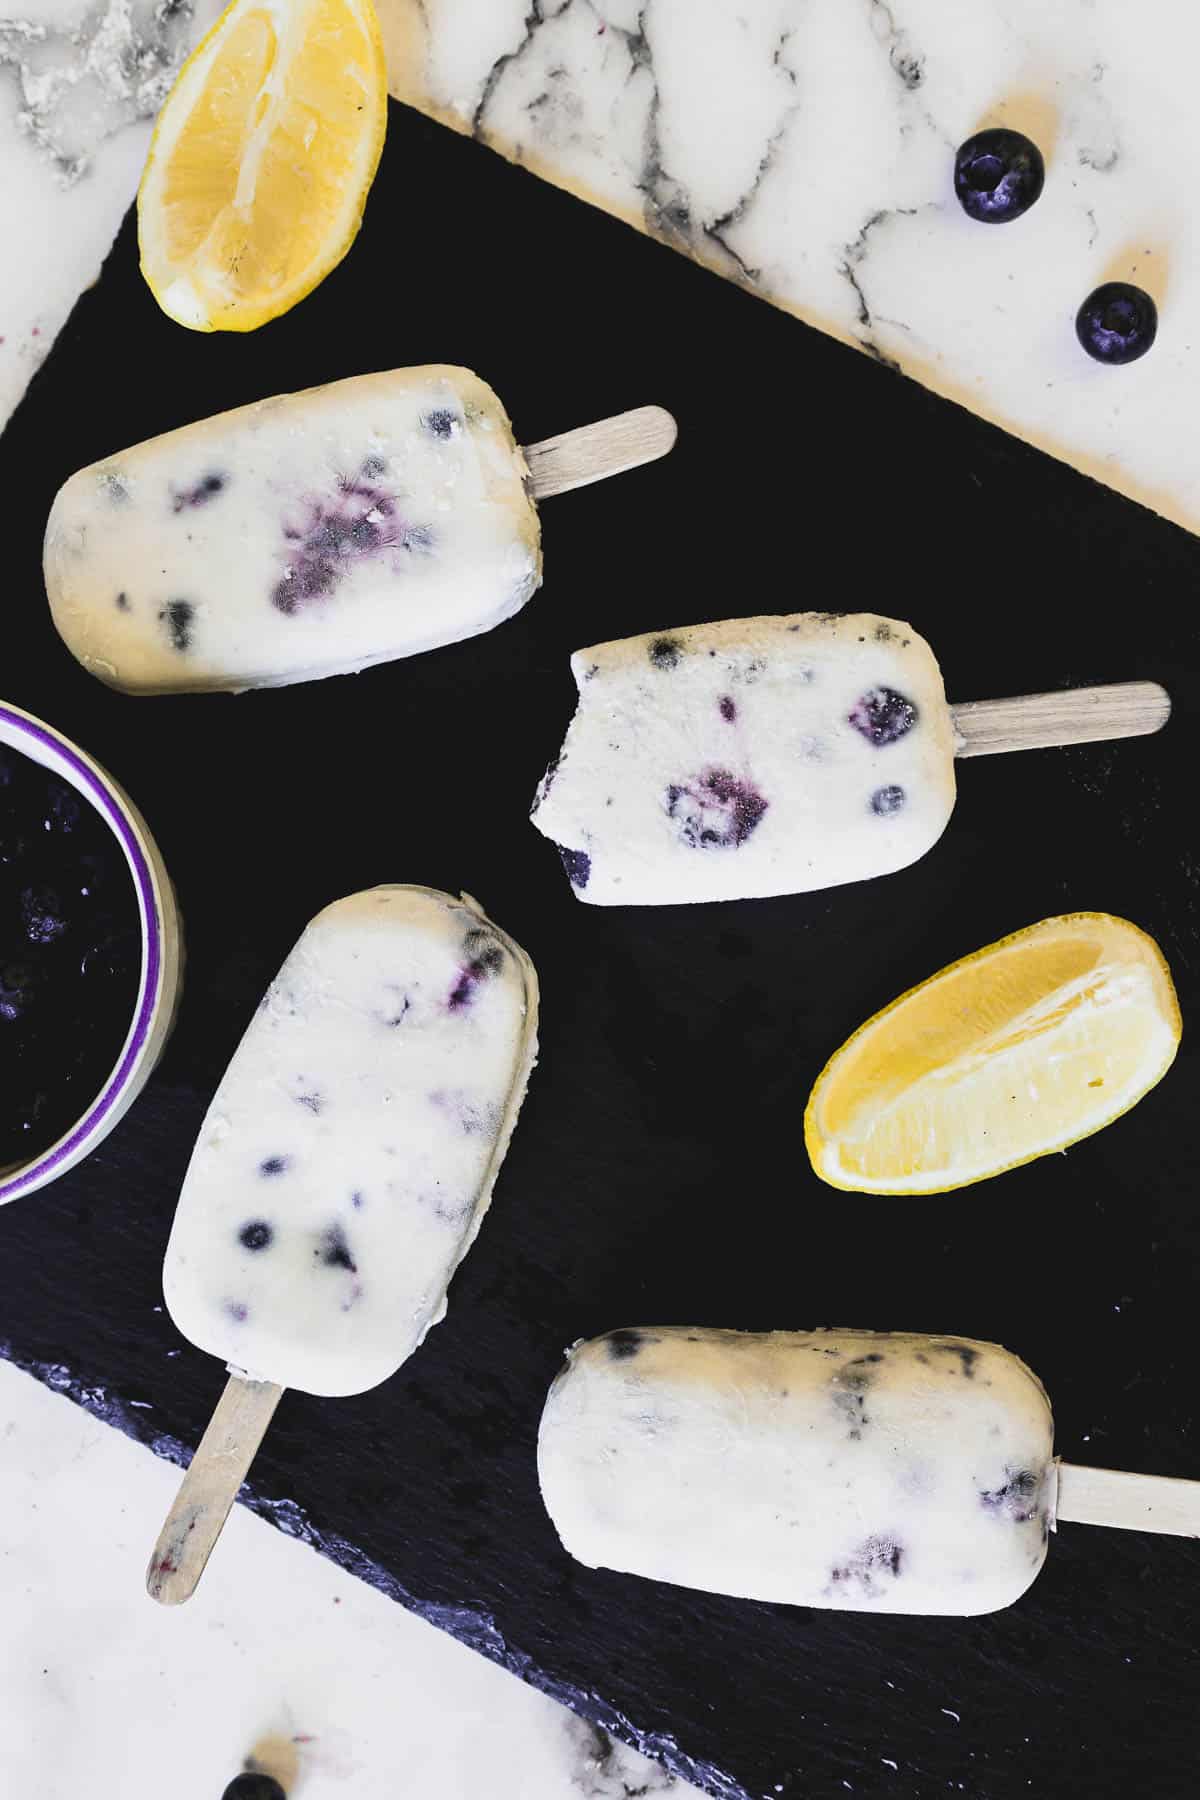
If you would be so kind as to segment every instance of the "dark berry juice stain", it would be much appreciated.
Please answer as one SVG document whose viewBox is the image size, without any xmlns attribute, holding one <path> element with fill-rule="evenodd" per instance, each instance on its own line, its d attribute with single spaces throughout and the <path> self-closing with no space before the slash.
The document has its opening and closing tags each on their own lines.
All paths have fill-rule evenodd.
<svg viewBox="0 0 1200 1800">
<path fill-rule="evenodd" d="M 672 785 L 666 790 L 665 803 L 666 815 L 676 822 L 681 840 L 694 849 L 735 848 L 743 844 L 758 826 L 768 807 L 766 799 L 749 783 L 720 768 L 709 768 L 688 784 Z"/>
<path fill-rule="evenodd" d="M 1017 1523 L 1027 1523 L 1037 1516 L 1042 1477 L 1034 1471 L 1026 1469 L 1018 1470 L 1006 1468 L 1004 1485 L 994 1490 L 980 1490 L 981 1504 L 990 1511 Z"/>
<path fill-rule="evenodd" d="M 122 591 L 117 594 L 115 603 L 118 610 L 125 612 L 130 611 L 130 603 L 126 592 Z"/>
<path fill-rule="evenodd" d="M 959 1359 L 963 1375 L 968 1379 L 974 1379 L 980 1354 L 978 1350 L 966 1344 L 948 1342 L 938 1344 L 933 1347 L 940 1352 Z"/>
<path fill-rule="evenodd" d="M 558 771 L 561 759 L 561 755 L 554 758 L 547 768 L 534 801 L 530 814 L 531 818 L 535 816 L 543 802 L 549 795 Z"/>
<path fill-rule="evenodd" d="M 732 723 L 736 720 L 737 714 L 736 703 L 730 695 L 722 695 L 717 703 L 722 718 L 727 722 Z"/>
<path fill-rule="evenodd" d="M 172 512 L 178 513 L 207 505 L 226 489 L 228 478 L 223 473 L 213 471 L 207 474 L 188 489 L 172 489 Z"/>
<path fill-rule="evenodd" d="M 225 1301 L 223 1309 L 228 1317 L 235 1323 L 245 1323 L 248 1317 L 248 1308 L 243 1302 Z"/>
<path fill-rule="evenodd" d="M 636 1357 L 642 1347 L 644 1340 L 641 1332 L 630 1329 L 620 1329 L 609 1333 L 605 1340 L 608 1356 L 614 1360 L 628 1360 Z"/>
<path fill-rule="evenodd" d="M 867 1597 L 876 1597 L 889 1576 L 893 1579 L 900 1578 L 904 1554 L 902 1546 L 892 1537 L 882 1535 L 869 1538 L 848 1556 L 843 1564 L 834 1567 L 830 1573 L 830 1582 L 835 1586 L 844 1584 L 856 1587 L 861 1594 Z"/>
<path fill-rule="evenodd" d="M 666 671 L 674 669 L 681 659 L 682 647 L 678 640 L 668 637 L 661 637 L 652 641 L 648 650 L 649 659 L 656 668 Z"/>
<path fill-rule="evenodd" d="M 591 873 L 591 856 L 585 852 L 559 845 L 555 845 L 565 871 L 573 889 L 581 890 L 587 887 Z"/>
<path fill-rule="evenodd" d="M 888 785 L 875 790 L 871 797 L 870 803 L 871 811 L 876 815 L 882 817 L 892 817 L 902 809 L 907 801 L 904 789 L 897 785 Z"/>
<path fill-rule="evenodd" d="M 301 1093 L 297 1097 L 298 1104 L 315 1115 L 320 1115 L 324 1104 L 322 1096 L 318 1092 Z"/>
<path fill-rule="evenodd" d="M 290 1158 L 284 1155 L 274 1155 L 263 1160 L 259 1166 L 259 1174 L 264 1177 L 275 1177 L 285 1172 L 289 1166 Z"/>
<path fill-rule="evenodd" d="M 172 647 L 181 654 L 186 654 L 191 648 L 195 609 L 190 601 L 176 599 L 167 602 L 158 615 L 161 622 L 165 625 Z"/>
<path fill-rule="evenodd" d="M 833 1373 L 830 1383 L 833 1404 L 837 1412 L 849 1428 L 848 1435 L 853 1441 L 861 1438 L 863 1430 L 870 1422 L 865 1410 L 866 1396 L 874 1382 L 878 1364 L 884 1360 L 882 1352 L 871 1352 L 843 1363 Z"/>
<path fill-rule="evenodd" d="M 915 704 L 896 691 L 885 687 L 875 687 L 863 694 L 855 703 L 848 716 L 848 722 L 874 746 L 890 745 L 904 736 L 917 724 L 919 715 Z"/>
<path fill-rule="evenodd" d="M 270 1246 L 274 1235 L 271 1225 L 265 1220 L 257 1219 L 246 1222 L 239 1230 L 238 1239 L 241 1245 L 249 1251 L 258 1252 Z"/>
<path fill-rule="evenodd" d="M 335 1222 L 323 1231 L 313 1253 L 322 1266 L 344 1269 L 352 1273 L 357 1273 L 357 1266 L 352 1254 L 343 1228 L 340 1223 Z"/>
<path fill-rule="evenodd" d="M 283 531 L 288 544 L 285 572 L 272 593 L 272 604 L 287 617 L 295 614 L 303 605 L 327 598 L 351 569 L 363 561 L 396 553 L 429 551 L 434 538 L 429 528 L 405 522 L 399 515 L 395 497 L 378 485 L 377 477 L 383 471 L 378 458 L 370 457 L 363 464 L 356 478 L 340 478 L 336 497 L 316 496 L 306 500 L 307 515 L 302 525 L 286 524 Z"/>
<path fill-rule="evenodd" d="M 18 752 L 0 744 L 0 1067 L 6 1070 L 0 1112 L 0 1168 L 30 1159 L 48 1148 L 81 1117 L 115 1065 L 130 1024 L 138 992 L 141 944 L 135 893 L 124 855 L 101 814 L 66 784 Z"/>
<path fill-rule="evenodd" d="M 488 933 L 479 929 L 473 929 L 465 935 L 463 946 L 464 962 L 448 1000 L 449 1010 L 457 1011 L 470 1005 L 480 984 L 498 973 L 504 963 L 504 951 Z"/>
</svg>

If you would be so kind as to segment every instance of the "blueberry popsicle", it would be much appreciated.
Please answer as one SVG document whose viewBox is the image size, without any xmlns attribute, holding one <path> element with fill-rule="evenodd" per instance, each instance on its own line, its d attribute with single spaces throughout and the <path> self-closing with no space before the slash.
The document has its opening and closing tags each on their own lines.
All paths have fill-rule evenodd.
<svg viewBox="0 0 1200 1800">
<path fill-rule="evenodd" d="M 110 685 L 135 694 L 277 686 L 361 669 L 485 632 L 520 610 L 540 583 L 540 529 L 535 501 L 664 455 L 674 442 L 675 424 L 661 408 L 643 408 L 520 450 L 496 393 L 468 369 L 436 365 L 361 376 L 256 403 L 168 433 L 77 472 L 60 489 L 48 519 L 44 551 L 45 581 L 54 622 L 66 645 L 86 669 Z"/>
<path fill-rule="evenodd" d="M 1082 1468 L 1055 1459 L 1051 1407 L 1039 1380 L 1018 1358 L 998 1346 L 961 1337 L 841 1330 L 759 1333 L 672 1327 L 617 1331 L 575 1347 L 550 1391 L 541 1422 L 537 1460 L 543 1499 L 566 1550 L 581 1563 L 736 1597 L 854 1611 L 970 1616 L 1016 1602 L 1041 1570 L 1056 1523 L 1070 1520 L 1194 1536 L 1200 1534 L 1200 1483 Z"/>
<path fill-rule="evenodd" d="M 580 700 L 559 756 L 549 769 L 533 802 L 532 821 L 557 846 L 576 895 L 593 904 L 659 904 L 739 899 L 809 891 L 899 871 L 924 855 L 941 838 L 954 806 L 956 757 L 1140 734 L 1160 729 L 1169 714 L 1169 698 L 1157 683 L 1139 682 L 950 707 L 934 651 L 910 625 L 873 614 L 803 613 L 726 621 L 654 633 L 580 650 L 571 660 Z"/>
<path fill-rule="evenodd" d="M 334 902 L 311 922 L 272 983 L 214 1096 L 187 1170 L 165 1259 L 164 1292 L 170 1314 L 185 1337 L 228 1363 L 232 1377 L 223 1406 L 237 1416 L 214 1418 L 150 1566 L 150 1591 L 168 1602 L 188 1597 L 213 1542 L 284 1386 L 327 1397 L 360 1393 L 388 1378 L 445 1313 L 450 1279 L 479 1230 L 520 1106 L 536 1051 L 537 981 L 527 956 L 472 903 L 418 887 L 384 886 Z M 210 1498 L 205 1446 L 221 1457 L 219 1493 Z"/>
</svg>

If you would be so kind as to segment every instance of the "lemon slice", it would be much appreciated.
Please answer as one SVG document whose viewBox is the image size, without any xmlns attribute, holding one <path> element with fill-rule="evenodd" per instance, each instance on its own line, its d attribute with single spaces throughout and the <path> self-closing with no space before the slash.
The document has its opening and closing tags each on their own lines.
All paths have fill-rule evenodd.
<svg viewBox="0 0 1200 1800">
<path fill-rule="evenodd" d="M 139 192 L 139 238 L 142 271 L 161 308 L 180 323 L 197 330 L 251 330 L 289 310 L 341 261 L 356 234 L 382 149 L 387 115 L 386 71 L 381 36 L 371 0 L 234 0 L 186 62 L 158 118 Z"/>
<path fill-rule="evenodd" d="M 1168 967 L 1155 941 L 1127 920 L 1086 912 L 1047 919 L 956 962 L 895 1001 L 863 1025 L 828 1062 L 811 1092 L 805 1116 L 805 1142 L 816 1174 L 835 1187 L 884 1194 L 934 1194 L 979 1181 L 1068 1146 L 1099 1130 L 1133 1106 L 1167 1072 L 1182 1034 L 1179 1008 Z"/>
</svg>

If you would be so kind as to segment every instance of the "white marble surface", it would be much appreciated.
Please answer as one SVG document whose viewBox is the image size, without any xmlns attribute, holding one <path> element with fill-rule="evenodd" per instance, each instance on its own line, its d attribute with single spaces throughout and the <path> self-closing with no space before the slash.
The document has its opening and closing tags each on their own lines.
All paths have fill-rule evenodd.
<svg viewBox="0 0 1200 1800">
<path fill-rule="evenodd" d="M 1116 0 L 751 0 L 378 0 L 395 93 L 768 298 L 1193 530 L 1200 530 L 1200 462 L 1191 425 L 1200 402 L 1200 235 L 1189 199 L 1193 66 L 1200 47 L 1200 15 L 1181 5 L 1147 11 Z M 20 14 L 0 14 L 0 171 L 0 226 L 7 253 L 0 276 L 0 424 L 6 418 L 79 293 L 94 278 L 135 190 L 153 112 L 186 41 L 219 10 L 214 0 L 22 0 Z M 1031 133 L 1047 156 L 1048 184 L 1035 209 L 1006 228 L 971 224 L 950 192 L 954 147 L 973 129 L 1005 122 Z M 1117 370 L 1091 363 L 1076 344 L 1071 323 L 1080 300 L 1101 281 L 1122 278 L 1145 285 L 1160 306 L 1159 342 L 1141 363 Z"/>
<path fill-rule="evenodd" d="M 147 1554 L 178 1484 L 178 1470 L 29 1376 L 0 1361 L 0 1792 L 6 1800 L 163 1800 L 217 1800 L 250 1753 L 289 1781 L 296 1800 L 626 1800 L 631 1795 L 696 1796 L 686 1785 L 239 1506 L 234 1509 L 206 1578 L 187 1607 L 167 1610 L 147 1599 L 143 1583 Z"/>
<path fill-rule="evenodd" d="M 20 0 L 13 12 L 0 0 L 0 359 L 0 425 L 7 419 L 81 292 L 95 280 L 136 190 L 154 116 L 192 37 L 220 12 L 218 0 Z"/>
<path fill-rule="evenodd" d="M 1200 459 L 1193 423 L 1200 410 L 1200 229 L 1189 187 L 1200 15 L 1188 5 L 1138 6 L 1122 0 L 542 0 L 379 0 L 395 93 L 652 234 L 1191 529 L 1200 529 Z M 1004 122 L 1030 133 L 1047 159 L 1046 192 L 1026 217 L 1001 228 L 969 222 L 951 192 L 954 148 L 977 128 Z M 1127 278 L 1150 290 L 1160 309 L 1159 343 L 1141 363 L 1106 369 L 1087 358 L 1073 336 L 1075 310 L 1098 283 Z"/>
</svg>

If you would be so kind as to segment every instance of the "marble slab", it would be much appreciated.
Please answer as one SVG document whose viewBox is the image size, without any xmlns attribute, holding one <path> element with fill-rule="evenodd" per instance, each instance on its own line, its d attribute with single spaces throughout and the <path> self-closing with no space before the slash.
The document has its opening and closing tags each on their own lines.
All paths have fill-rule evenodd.
<svg viewBox="0 0 1200 1800">
<path fill-rule="evenodd" d="M 0 426 L 7 419 L 67 318 L 79 294 L 95 280 L 136 191 L 154 117 L 195 34 L 218 16 L 220 0 L 46 0 L 19 0 L 19 12 L 10 12 L 0 0 L 0 353 Z"/>
<path fill-rule="evenodd" d="M 249 1756 L 280 1777 L 299 1800 L 543 1800 L 624 1800 L 632 1794 L 698 1800 L 696 1790 L 431 1626 L 243 1508 L 235 1508 L 221 1540 L 220 1559 L 185 1610 L 158 1608 L 144 1594 L 146 1554 L 178 1483 L 178 1470 L 53 1390 L 55 1369 L 41 1368 L 38 1381 L 0 1361 L 0 1481 L 5 1497 L 0 1559 L 0 1790 L 7 1800 L 64 1800 L 87 1793 L 131 1800 L 216 1800 Z"/>
<path fill-rule="evenodd" d="M 1195 58 L 1200 47 L 1200 15 L 1181 5 L 1149 12 L 1117 0 L 735 0 L 380 0 L 394 94 L 826 331 L 1192 530 L 1200 529 L 1200 461 L 1193 425 L 1200 408 L 1200 236 L 1187 173 L 1194 159 Z M 1035 138 L 1048 164 L 1044 196 L 1025 218 L 1000 228 L 970 223 L 951 192 L 954 148 L 974 130 L 1008 123 Z M 1079 349 L 1072 326 L 1078 305 L 1097 284 L 1120 278 L 1146 287 L 1160 307 L 1159 342 L 1145 360 L 1122 369 L 1099 366 Z M 536 292 L 537 267 L 519 276 Z"/>
</svg>

